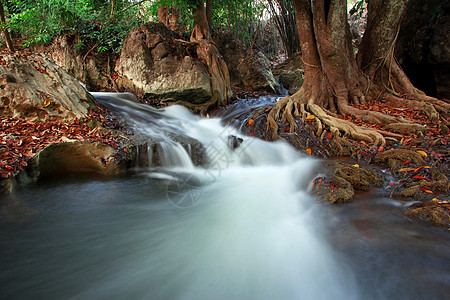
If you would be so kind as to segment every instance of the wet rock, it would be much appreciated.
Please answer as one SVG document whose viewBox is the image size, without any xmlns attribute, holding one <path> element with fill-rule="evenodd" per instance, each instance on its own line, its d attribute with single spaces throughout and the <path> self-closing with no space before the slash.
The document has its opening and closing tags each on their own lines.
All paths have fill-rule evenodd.
<svg viewBox="0 0 450 300">
<path fill-rule="evenodd" d="M 281 71 L 279 78 L 279 82 L 288 90 L 290 95 L 294 94 L 296 92 L 300 89 L 303 84 L 304 80 L 304 71 L 300 69 L 299 69 L 291 71 L 287 70 L 285 70 Z"/>
<path fill-rule="evenodd" d="M 213 33 L 213 39 L 217 46 L 217 47 L 228 67 L 230 75 L 231 85 L 250 91 L 264 91 L 273 93 L 277 93 L 279 89 L 276 81 L 270 69 L 270 65 L 269 61 L 262 52 L 248 50 L 240 40 L 235 37 L 229 32 L 221 32 L 217 31 Z"/>
<path fill-rule="evenodd" d="M 450 229 L 450 215 L 448 209 L 443 205 L 439 203 L 433 202 L 427 202 L 423 203 L 414 204 L 411 209 L 406 210 L 405 214 L 411 217 L 420 219 L 429 223 L 435 226 L 442 227 Z"/>
<path fill-rule="evenodd" d="M 59 121 L 70 122 L 86 117 L 90 108 L 95 108 L 92 96 L 80 85 L 78 81 L 71 76 L 65 71 L 50 61 L 39 55 L 2 54 L 0 57 L 0 94 L 0 115 L 26 118 L 32 121 L 40 121 L 55 120 Z"/>
<path fill-rule="evenodd" d="M 295 53 L 292 57 L 274 67 L 273 72 L 274 75 L 283 86 L 284 88 L 288 90 L 289 94 L 291 95 L 298 91 L 301 87 L 303 83 L 304 79 L 304 75 L 303 64 L 302 60 L 301 53 Z"/>
<path fill-rule="evenodd" d="M 116 81 L 119 88 L 123 90 L 132 91 L 141 97 L 166 101 L 173 101 L 182 100 L 198 104 L 203 103 L 211 99 L 212 95 L 211 86 L 211 77 L 204 65 L 192 57 L 195 51 L 194 45 L 182 40 L 178 34 L 170 30 L 161 23 L 149 23 L 132 30 L 125 40 L 121 53 L 115 68 L 119 76 Z"/>
<path fill-rule="evenodd" d="M 342 178 L 337 176 L 332 176 L 329 186 L 323 184 L 323 188 L 321 190 L 320 195 L 324 198 L 329 202 L 335 204 L 345 203 L 349 202 L 353 199 L 354 195 L 354 190 L 351 184 L 346 180 Z"/>
<path fill-rule="evenodd" d="M 397 133 L 409 135 L 414 134 L 422 133 L 426 133 L 426 129 L 423 125 L 406 123 L 392 123 L 385 126 L 384 127 L 385 130 Z"/>
<path fill-rule="evenodd" d="M 372 162 L 376 164 L 379 164 L 387 166 L 394 172 L 396 172 L 404 166 L 402 163 L 409 160 L 417 166 L 421 166 L 425 164 L 425 163 L 421 156 L 416 152 L 411 150 L 401 149 L 394 149 L 382 152 L 379 152 L 373 157 Z"/>
<path fill-rule="evenodd" d="M 182 145 L 191 158 L 192 161 L 195 166 L 206 166 L 207 162 L 207 157 L 206 150 L 202 143 L 195 139 L 184 135 L 176 135 L 172 133 L 167 133 L 167 135 L 171 137 L 171 139 L 178 143 Z"/>
<path fill-rule="evenodd" d="M 359 190 L 366 191 L 372 186 L 382 187 L 383 183 L 383 178 L 378 174 L 374 171 L 366 169 L 360 167 L 348 166 L 343 166 L 337 168 L 335 172 L 335 176 L 342 178 L 349 182 L 355 190 Z"/>
<path fill-rule="evenodd" d="M 65 175 L 70 174 L 90 174 L 104 176 L 117 176 L 125 173 L 126 167 L 125 162 L 115 158 L 117 152 L 110 146 L 98 143 L 86 143 L 76 141 L 49 145 L 40 152 L 34 159 L 35 167 L 38 173 L 39 178 Z"/>
<path fill-rule="evenodd" d="M 242 144 L 243 140 L 242 138 L 237 137 L 233 135 L 230 135 L 228 138 L 228 146 L 233 150 L 237 148 Z"/>
</svg>

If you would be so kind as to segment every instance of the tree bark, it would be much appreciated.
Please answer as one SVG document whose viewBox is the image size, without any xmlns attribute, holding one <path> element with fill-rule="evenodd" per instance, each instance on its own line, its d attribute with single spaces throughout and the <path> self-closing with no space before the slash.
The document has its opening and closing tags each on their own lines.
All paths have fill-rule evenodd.
<svg viewBox="0 0 450 300">
<path fill-rule="evenodd" d="M 272 130 L 272 138 L 276 140 L 278 129 L 278 120 L 289 125 L 291 133 L 297 129 L 295 118 L 304 118 L 311 113 L 316 116 L 317 135 L 323 135 L 324 126 L 335 135 L 344 134 L 353 139 L 381 145 L 385 143 L 383 136 L 374 129 L 358 127 L 353 123 L 337 117 L 334 112 L 368 122 L 383 125 L 396 122 L 401 123 L 405 121 L 377 112 L 359 109 L 353 105 L 364 104 L 367 97 L 377 100 L 382 93 L 384 101 L 388 101 L 391 105 L 411 107 L 422 111 L 432 119 L 440 117 L 434 107 L 439 106 L 440 110 L 448 112 L 448 104 L 426 96 L 414 88 L 396 62 L 393 56 L 394 45 L 400 22 L 399 18 L 403 10 L 406 0 L 393 1 L 389 0 L 375 0 L 370 2 L 372 11 L 369 15 L 369 20 L 357 64 L 352 47 L 345 0 L 293 0 L 305 70 L 305 78 L 302 88 L 294 95 L 281 99 L 272 109 L 268 115 L 268 131 Z M 399 98 L 392 93 L 406 96 L 416 100 Z M 361 67 L 366 73 L 362 72 Z"/>
<path fill-rule="evenodd" d="M 172 30 L 175 31 L 179 31 L 180 29 L 179 23 L 180 19 L 180 11 L 179 7 L 175 6 L 160 5 L 158 8 L 158 21 L 162 22 L 167 27 Z"/>
<path fill-rule="evenodd" d="M 8 29 L 4 26 L 6 26 L 6 20 L 3 5 L 1 1 L 0 2 L 0 19 L 2 27 L 2 30 L 5 38 L 6 44 L 8 48 L 11 52 L 13 52 L 15 51 L 10 35 Z"/>
<path fill-rule="evenodd" d="M 212 0 L 206 0 L 206 15 L 208 27 L 210 32 L 212 32 L 212 21 L 213 7 Z"/>
<path fill-rule="evenodd" d="M 212 98 L 201 110 L 205 110 L 212 106 L 227 104 L 231 96 L 231 88 L 229 73 L 227 66 L 215 45 L 212 41 L 211 35 L 208 24 L 206 14 L 206 10 L 203 1 L 198 1 L 199 3 L 194 11 L 194 20 L 195 24 L 192 31 L 190 41 L 198 44 L 196 51 L 199 59 L 205 63 L 211 77 L 211 82 Z"/>
</svg>

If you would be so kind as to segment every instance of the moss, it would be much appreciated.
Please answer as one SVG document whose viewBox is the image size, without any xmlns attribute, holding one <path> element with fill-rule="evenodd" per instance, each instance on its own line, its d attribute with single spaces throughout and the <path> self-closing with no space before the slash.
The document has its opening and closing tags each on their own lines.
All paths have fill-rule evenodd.
<svg viewBox="0 0 450 300">
<path fill-rule="evenodd" d="M 350 166 L 346 166 L 344 167 L 336 168 L 335 175 L 344 179 L 350 183 L 355 190 L 360 190 L 367 191 L 372 185 L 376 186 L 381 187 L 383 183 L 383 178 L 379 175 L 373 171 L 362 168 Z"/>
<path fill-rule="evenodd" d="M 407 216 L 418 218 L 422 220 L 430 223 L 435 226 L 444 227 L 449 228 L 450 221 L 450 217 L 448 213 L 442 208 L 437 206 L 428 206 L 424 207 L 416 208 L 408 210 L 405 212 Z"/>
</svg>

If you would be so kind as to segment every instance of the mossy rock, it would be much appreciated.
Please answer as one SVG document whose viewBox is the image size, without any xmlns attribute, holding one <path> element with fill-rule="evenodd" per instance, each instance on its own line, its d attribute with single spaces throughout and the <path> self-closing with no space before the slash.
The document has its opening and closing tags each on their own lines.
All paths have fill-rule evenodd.
<svg viewBox="0 0 450 300">
<path fill-rule="evenodd" d="M 386 151 L 377 153 L 372 160 L 373 163 L 383 165 L 388 167 L 394 172 L 398 172 L 398 170 L 404 167 L 403 162 L 409 160 L 417 166 L 421 166 L 425 164 L 425 163 L 421 156 L 416 152 L 411 150 L 403 149 L 394 149 Z"/>
<path fill-rule="evenodd" d="M 345 203 L 350 202 L 353 198 L 354 194 L 354 190 L 351 184 L 346 180 L 340 177 L 333 176 L 330 183 L 329 187 L 324 186 L 321 191 L 321 196 L 329 202 L 334 204 L 341 203 Z"/>
<path fill-rule="evenodd" d="M 414 208 L 410 209 L 405 212 L 406 215 L 425 221 L 439 227 L 450 228 L 450 216 L 448 212 L 442 207 L 436 204 L 432 203 L 423 203 L 424 207 Z"/>
<path fill-rule="evenodd" d="M 345 166 L 343 167 L 338 167 L 335 172 L 335 176 L 342 178 L 349 182 L 355 190 L 359 190 L 366 191 L 372 186 L 382 187 L 383 183 L 383 179 L 380 175 L 373 171 L 358 167 L 350 166 Z"/>
</svg>

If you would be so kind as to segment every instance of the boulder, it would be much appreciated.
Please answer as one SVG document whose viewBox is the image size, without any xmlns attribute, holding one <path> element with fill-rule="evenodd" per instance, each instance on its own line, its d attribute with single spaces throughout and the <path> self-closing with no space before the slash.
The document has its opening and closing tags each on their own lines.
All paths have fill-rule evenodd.
<svg viewBox="0 0 450 300">
<path fill-rule="evenodd" d="M 125 40 L 120 56 L 116 64 L 115 69 L 119 76 L 116 81 L 119 89 L 132 91 L 141 97 L 166 101 L 185 100 L 196 104 L 200 104 L 210 100 L 212 96 L 211 85 L 211 77 L 203 63 L 195 59 L 193 44 L 182 40 L 178 34 L 170 30 L 161 23 L 149 23 L 132 30 Z"/>
<path fill-rule="evenodd" d="M 33 158 L 34 162 L 32 164 L 37 173 L 39 178 L 72 174 L 93 174 L 103 176 L 117 176 L 125 173 L 126 169 L 125 162 L 121 160 L 116 161 L 115 156 L 118 152 L 110 146 L 99 143 L 76 142 L 69 142 L 56 144 L 52 144 L 43 149 L 37 156 Z"/>
<path fill-rule="evenodd" d="M 274 93 L 280 92 L 277 82 L 270 69 L 270 63 L 266 56 L 262 52 L 249 50 L 240 40 L 233 36 L 231 32 L 216 31 L 213 35 L 213 39 L 219 51 L 228 67 L 230 74 L 231 85 L 237 87 L 250 91 L 264 91 Z"/>
<path fill-rule="evenodd" d="M 0 54 L 0 116 L 9 116 L 26 118 L 32 121 L 45 121 L 49 120 L 66 121 L 73 121 L 77 118 L 82 118 L 87 116 L 90 108 L 94 108 L 93 99 L 91 95 L 81 86 L 79 82 L 62 69 L 47 59 L 39 55 Z"/>
</svg>

